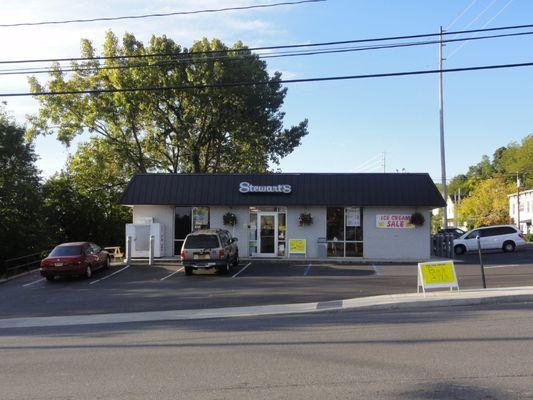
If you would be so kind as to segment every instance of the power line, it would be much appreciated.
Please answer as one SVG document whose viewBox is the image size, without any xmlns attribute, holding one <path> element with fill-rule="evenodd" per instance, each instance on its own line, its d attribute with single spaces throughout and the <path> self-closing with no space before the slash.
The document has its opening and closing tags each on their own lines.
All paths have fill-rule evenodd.
<svg viewBox="0 0 533 400">
<path fill-rule="evenodd" d="M 492 0 L 488 5 L 488 6 L 481 11 L 470 23 L 465 26 L 465 29 L 470 27 L 471 26 L 489 10 L 498 0 Z"/>
<path fill-rule="evenodd" d="M 509 0 L 499 11 L 482 26 L 482 29 L 485 28 L 496 18 L 513 2 L 513 0 Z M 449 59 L 452 57 L 463 48 L 466 44 L 466 41 L 459 46 L 449 55 L 448 55 L 447 59 Z"/>
<path fill-rule="evenodd" d="M 372 166 L 381 161 L 377 158 L 381 156 L 381 152 L 380 154 L 377 154 L 369 159 L 368 159 L 353 170 L 354 172 L 359 171 L 365 170 L 366 169 L 370 166 Z"/>
<path fill-rule="evenodd" d="M 479 0 L 472 0 L 468 6 L 463 9 L 463 11 L 459 14 L 457 16 L 447 27 L 447 29 L 450 29 L 455 23 L 459 21 L 462 16 L 468 12 L 468 10 Z"/>
<path fill-rule="evenodd" d="M 107 65 L 100 66 L 86 66 L 62 68 L 61 72 L 78 72 L 108 70 L 139 68 L 151 68 L 172 67 L 176 65 L 193 63 L 195 64 L 216 62 L 217 61 L 252 61 L 258 59 L 264 59 L 285 57 L 304 56 L 340 53 L 375 50 L 429 45 L 440 43 L 440 40 L 430 41 L 404 43 L 381 45 L 337 48 L 327 49 L 320 49 L 312 51 L 304 50 L 266 54 L 250 54 L 239 56 L 221 56 L 202 59 L 188 58 L 184 58 L 177 60 L 156 61 L 155 63 L 141 63 L 111 66 Z M 53 71 L 55 67 L 26 67 L 0 70 L 0 76 L 5 75 L 38 74 L 49 73 Z M 532 31 L 514 33 L 482 36 L 467 38 L 448 39 L 441 42 L 445 43 L 475 40 L 533 35 Z"/>
<path fill-rule="evenodd" d="M 195 51 L 180 53 L 163 53 L 135 54 L 115 56 L 76 57 L 37 59 L 6 60 L 0 61 L 0 64 L 16 64 L 27 63 L 50 62 L 64 62 L 87 61 L 136 58 L 157 57 L 172 57 L 184 55 L 199 55 L 241 52 L 246 52 L 266 50 L 272 50 L 313 47 L 361 43 L 367 43 L 385 41 L 413 39 L 436 37 L 440 36 L 440 33 L 429 33 L 427 34 L 421 34 L 385 37 L 336 41 L 312 43 L 310 44 L 297 44 L 240 48 L 217 50 Z M 519 25 L 507 26 L 483 29 L 467 30 L 447 32 L 443 32 L 442 35 L 457 35 L 495 31 L 510 30 L 533 28 L 533 24 L 527 24 L 525 25 Z"/>
<path fill-rule="evenodd" d="M 208 13 L 214 13 L 232 11 L 271 8 L 273 7 L 297 5 L 311 3 L 324 2 L 328 0 L 301 0 L 297 1 L 292 1 L 244 6 L 229 7 L 214 9 L 207 9 L 188 11 L 182 11 L 163 13 L 158 13 L 135 15 L 111 17 L 88 18 L 82 19 L 58 20 L 52 21 L 30 22 L 26 22 L 6 24 L 0 24 L 0 28 L 28 26 L 54 25 L 76 23 L 83 23 L 103 21 L 109 21 L 133 19 L 138 19 L 184 15 L 190 15 Z"/>
<path fill-rule="evenodd" d="M 36 92 L 18 93 L 0 93 L 0 97 L 44 96 L 53 95 L 96 94 L 101 93 L 132 92 L 145 91 L 187 90 L 199 90 L 211 88 L 223 88 L 236 87 L 255 86 L 277 84 L 283 84 L 326 81 L 350 80 L 389 77 L 408 76 L 424 75 L 440 73 L 462 72 L 471 71 L 526 67 L 533 66 L 533 62 L 525 63 L 503 64 L 443 69 L 423 70 L 386 73 L 355 75 L 306 78 L 282 80 L 233 82 L 195 85 L 159 86 L 93 89 L 74 91 L 67 90 L 63 91 Z"/>
</svg>

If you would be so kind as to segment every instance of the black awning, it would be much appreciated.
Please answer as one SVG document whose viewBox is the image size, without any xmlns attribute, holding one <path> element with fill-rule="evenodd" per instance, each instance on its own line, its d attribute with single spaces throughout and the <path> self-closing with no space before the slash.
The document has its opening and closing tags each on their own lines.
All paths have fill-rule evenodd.
<svg viewBox="0 0 533 400">
<path fill-rule="evenodd" d="M 444 207 L 446 203 L 428 174 L 422 173 L 338 173 L 275 173 L 271 174 L 137 174 L 131 179 L 120 200 L 120 204 L 131 205 L 163 205 L 206 206 L 212 205 L 241 206 L 253 205 L 262 206 L 288 206 L 292 205 L 321 206 L 403 206 L 435 208 Z"/>
</svg>

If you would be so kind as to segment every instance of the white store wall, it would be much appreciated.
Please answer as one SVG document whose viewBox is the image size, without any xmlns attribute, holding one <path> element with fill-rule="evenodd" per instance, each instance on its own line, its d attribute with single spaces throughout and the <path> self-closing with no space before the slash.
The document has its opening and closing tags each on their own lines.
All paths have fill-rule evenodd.
<svg viewBox="0 0 533 400">
<path fill-rule="evenodd" d="M 365 207 L 363 210 L 363 239 L 364 259 L 395 261 L 415 261 L 428 260 L 430 257 L 430 210 L 423 210 L 412 208 L 403 207 L 389 208 Z M 420 212 L 425 218 L 424 226 L 412 228 L 394 228 L 396 229 L 377 228 L 376 223 L 376 216 L 382 214 L 401 214 L 410 215 L 416 211 Z"/>
<path fill-rule="evenodd" d="M 420 210 L 405 207 L 387 208 L 365 207 L 363 211 L 363 234 L 364 258 L 370 260 L 403 261 L 415 261 L 426 260 L 430 258 L 430 210 Z M 287 207 L 287 239 L 305 239 L 307 243 L 307 258 L 317 258 L 317 238 L 326 237 L 326 207 Z M 214 229 L 218 228 L 230 231 L 238 240 L 239 252 L 242 257 L 248 257 L 248 239 L 249 207 L 210 206 L 210 227 Z M 154 222 L 161 224 L 164 235 L 164 257 L 174 256 L 174 206 L 135 205 L 133 209 L 133 223 L 137 222 L 143 218 L 153 218 Z M 376 227 L 376 214 L 411 214 L 416 211 L 422 212 L 426 220 L 424 226 L 410 229 L 385 229 Z M 299 214 L 305 212 L 310 212 L 313 218 L 313 224 L 309 226 L 299 226 Z M 235 227 L 223 225 L 223 215 L 228 212 L 233 212 L 237 217 L 237 223 Z"/>
<path fill-rule="evenodd" d="M 224 229 L 229 231 L 232 235 L 238 239 L 239 256 L 244 257 L 248 257 L 248 235 L 249 213 L 249 207 L 212 206 L 210 209 L 210 228 L 215 229 Z M 223 215 L 227 213 L 228 211 L 236 215 L 237 223 L 234 227 L 223 225 Z"/>
<path fill-rule="evenodd" d="M 312 258 L 317 258 L 317 239 L 320 237 L 326 237 L 326 207 L 288 207 L 287 214 L 287 239 L 306 239 L 306 245 L 307 257 Z M 301 213 L 311 213 L 314 222 L 308 226 L 299 226 L 299 217 Z M 291 257 L 295 258 L 299 255 L 291 256 Z"/>
<path fill-rule="evenodd" d="M 174 206 L 154 205 L 135 205 L 133 208 L 133 223 L 137 223 L 144 218 L 148 218 L 153 217 L 153 222 L 162 224 L 161 225 L 164 237 L 164 241 L 163 256 L 168 257 L 173 256 L 174 238 Z"/>
</svg>

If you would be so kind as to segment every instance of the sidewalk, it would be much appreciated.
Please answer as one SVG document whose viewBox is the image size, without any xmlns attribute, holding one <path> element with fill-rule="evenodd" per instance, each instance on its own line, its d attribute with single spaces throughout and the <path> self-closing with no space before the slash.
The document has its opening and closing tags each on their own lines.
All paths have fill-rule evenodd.
<svg viewBox="0 0 533 400">
<path fill-rule="evenodd" d="M 242 307 L 216 308 L 192 310 L 178 310 L 122 313 L 42 317 L 0 319 L 0 329 L 13 328 L 46 327 L 103 324 L 110 324 L 134 322 L 174 321 L 206 319 L 280 315 L 289 314 L 319 312 L 337 310 L 388 310 L 471 305 L 533 301 L 533 286 L 523 287 L 488 289 L 482 290 L 442 291 L 423 294 L 408 294 L 386 295 L 321 302 Z"/>
</svg>

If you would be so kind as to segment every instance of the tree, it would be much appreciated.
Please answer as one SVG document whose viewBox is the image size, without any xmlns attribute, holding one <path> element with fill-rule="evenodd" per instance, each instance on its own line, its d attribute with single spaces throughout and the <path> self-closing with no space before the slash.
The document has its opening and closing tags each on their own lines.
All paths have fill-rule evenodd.
<svg viewBox="0 0 533 400">
<path fill-rule="evenodd" d="M 94 138 L 87 143 L 80 145 L 74 155 L 68 162 L 67 168 L 49 179 L 44 185 L 44 207 L 46 223 L 50 235 L 49 239 L 51 243 L 88 240 L 104 245 L 124 245 L 124 224 L 131 221 L 131 213 L 129 209 L 117 204 L 118 200 L 131 174 L 128 168 L 114 159 L 112 151 L 106 147 L 102 139 Z"/>
<path fill-rule="evenodd" d="M 501 158 L 501 162 L 503 169 L 506 173 L 509 181 L 512 182 L 516 179 L 516 173 L 519 173 L 523 181 L 523 187 L 527 189 L 533 188 L 533 134 L 523 138 L 520 144 L 516 143 L 513 143 L 509 145 L 506 151 Z"/>
<path fill-rule="evenodd" d="M 39 172 L 35 165 L 36 157 L 32 143 L 24 141 L 25 133 L 24 129 L 16 125 L 1 107 L 0 109 L 0 265 L 4 259 L 30 254 L 43 250 L 42 243 L 40 216 L 41 212 L 41 197 Z"/>
<path fill-rule="evenodd" d="M 470 228 L 489 225 L 504 224 L 512 223 L 509 214 L 508 195 L 512 189 L 502 179 L 493 178 L 478 181 L 475 187 L 468 198 L 465 198 L 457 210 L 458 220 L 462 221 Z"/>
<path fill-rule="evenodd" d="M 186 89 L 83 94 L 39 97 L 40 112 L 31 118 L 31 134 L 50 133 L 50 124 L 58 125 L 58 138 L 66 144 L 86 129 L 101 136 L 106 144 L 123 163 L 127 163 L 133 171 L 206 172 L 263 172 L 268 170 L 269 164 L 276 164 L 295 149 L 307 133 L 307 120 L 287 129 L 283 128 L 284 114 L 281 110 L 287 91 L 280 83 L 281 74 L 277 72 L 270 78 L 265 63 L 239 42 L 230 49 L 217 39 L 197 41 L 190 50 L 184 49 L 166 36 L 153 36 L 146 47 L 131 34 L 125 34 L 121 44 L 113 32 L 107 32 L 103 48 L 102 56 L 145 56 L 149 54 L 168 54 L 143 58 L 97 59 L 72 64 L 74 72 L 68 77 L 57 64 L 51 73 L 49 82 L 43 85 L 34 78 L 30 79 L 31 91 L 36 92 L 48 90 L 61 91 L 139 87 L 173 87 L 194 86 L 200 88 Z M 82 40 L 82 57 L 95 58 L 96 52 L 90 41 Z M 244 82 L 251 84 L 235 87 L 208 87 L 204 86 Z M 266 84 L 253 84 L 253 82 L 269 82 Z"/>
</svg>

